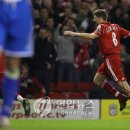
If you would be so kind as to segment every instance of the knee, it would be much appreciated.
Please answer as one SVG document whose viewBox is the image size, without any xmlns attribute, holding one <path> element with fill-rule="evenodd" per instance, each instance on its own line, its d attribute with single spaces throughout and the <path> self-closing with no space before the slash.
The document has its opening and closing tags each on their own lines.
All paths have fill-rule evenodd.
<svg viewBox="0 0 130 130">
<path fill-rule="evenodd" d="M 99 80 L 95 77 L 94 77 L 93 81 L 95 85 L 100 86 L 101 86 L 103 82 Z"/>
<path fill-rule="evenodd" d="M 10 69 L 6 69 L 5 72 L 5 76 L 12 79 L 19 79 L 20 75 L 20 70 L 16 68 L 12 68 Z"/>
</svg>

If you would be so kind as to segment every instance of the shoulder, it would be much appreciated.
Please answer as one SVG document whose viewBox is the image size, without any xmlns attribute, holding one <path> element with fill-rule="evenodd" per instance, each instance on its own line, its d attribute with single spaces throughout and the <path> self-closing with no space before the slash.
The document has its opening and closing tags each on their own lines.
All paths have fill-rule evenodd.
<svg viewBox="0 0 130 130">
<path fill-rule="evenodd" d="M 101 29 L 103 25 L 101 24 L 97 26 L 97 29 Z"/>
<path fill-rule="evenodd" d="M 100 32 L 102 30 L 107 26 L 105 24 L 99 24 L 97 27 L 97 28 Z"/>
<path fill-rule="evenodd" d="M 98 32 L 101 32 L 102 28 L 103 25 L 101 24 L 97 26 L 96 29 Z"/>
<path fill-rule="evenodd" d="M 111 24 L 111 25 L 120 29 L 120 26 L 118 24 L 112 23 Z"/>
<path fill-rule="evenodd" d="M 96 28 L 96 32 L 100 34 L 101 34 L 101 31 L 102 33 L 104 29 L 103 25 L 104 26 L 103 24 L 99 24 Z"/>
</svg>

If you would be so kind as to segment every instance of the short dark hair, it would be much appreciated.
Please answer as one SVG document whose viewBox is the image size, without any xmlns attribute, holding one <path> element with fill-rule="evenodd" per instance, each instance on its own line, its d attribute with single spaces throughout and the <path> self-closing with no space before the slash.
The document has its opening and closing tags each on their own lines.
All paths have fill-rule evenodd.
<svg viewBox="0 0 130 130">
<path fill-rule="evenodd" d="M 104 9 L 98 9 L 94 11 L 93 14 L 94 15 L 98 18 L 100 18 L 98 17 L 104 18 L 102 19 L 106 21 L 108 17 L 107 11 Z"/>
</svg>

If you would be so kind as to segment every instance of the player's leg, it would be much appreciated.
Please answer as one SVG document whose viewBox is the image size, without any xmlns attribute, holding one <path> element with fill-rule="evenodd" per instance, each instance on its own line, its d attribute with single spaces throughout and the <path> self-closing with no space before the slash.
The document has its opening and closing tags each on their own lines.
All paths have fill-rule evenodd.
<svg viewBox="0 0 130 130">
<path fill-rule="evenodd" d="M 93 80 L 93 81 L 96 85 L 101 87 L 106 78 L 106 76 L 97 72 Z"/>
<path fill-rule="evenodd" d="M 31 109 L 30 108 L 30 103 L 28 99 L 26 98 L 24 98 L 22 104 L 24 109 L 25 115 L 26 116 L 30 116 Z"/>
<path fill-rule="evenodd" d="M 130 94 L 130 87 L 127 81 L 126 80 L 124 81 L 120 81 L 118 82 L 119 86 L 121 86 L 124 93 L 125 93 L 127 94 L 125 95 Z"/>
<path fill-rule="evenodd" d="M 121 90 L 125 89 L 127 93 L 129 91 L 129 87 L 127 83 L 126 84 L 126 79 L 122 70 L 121 66 L 120 55 L 114 55 L 111 57 L 106 58 L 105 62 L 106 66 L 106 68 L 107 72 L 112 79 L 116 82 L 118 83 L 118 85 L 123 89 Z M 126 97 L 124 98 L 119 99 L 120 106 L 120 110 L 122 110 L 126 107 L 126 103 L 128 99 L 127 95 L 122 92 L 122 96 L 123 95 Z M 122 86 L 125 85 L 127 86 Z"/>
<path fill-rule="evenodd" d="M 23 109 L 24 107 L 25 116 L 30 116 L 30 104 L 28 99 L 27 98 L 23 98 L 20 94 L 16 93 L 16 100 L 22 103 Z"/>
<path fill-rule="evenodd" d="M 1 125 L 5 127 L 9 126 L 4 118 L 5 116 L 7 120 L 11 112 L 11 108 L 14 98 L 15 100 L 15 95 L 18 89 L 19 83 L 18 78 L 19 80 L 20 72 L 20 57 L 23 57 L 32 56 L 33 52 L 32 35 L 33 32 L 32 27 L 32 20 L 31 7 L 28 0 L 24 0 L 16 3 L 15 10 L 14 9 L 14 4 L 12 4 L 12 8 L 9 8 L 8 15 L 10 15 L 6 18 L 10 24 L 8 27 L 6 27 L 8 31 L 8 36 L 6 40 L 5 53 L 7 57 L 6 58 L 6 64 L 4 80 L 3 95 L 4 100 L 3 103 L 1 110 L 1 120 L 3 121 Z M 13 18 L 12 16 L 13 14 Z"/>
<path fill-rule="evenodd" d="M 103 89 L 117 98 L 121 101 L 126 98 L 126 96 L 122 94 L 114 87 L 113 86 L 110 82 L 109 84 L 109 82 L 103 74 L 97 73 L 96 74 L 94 78 L 94 83 L 98 86 L 99 86 Z"/>
<path fill-rule="evenodd" d="M 16 95 L 15 100 L 21 102 L 22 103 L 24 99 L 20 94 L 16 93 Z"/>
<path fill-rule="evenodd" d="M 127 98 L 128 97 L 118 91 L 114 86 L 113 88 L 113 85 L 108 81 L 107 81 L 104 71 L 105 67 L 103 63 L 99 68 L 97 73 L 96 74 L 94 78 L 94 80 L 93 80 L 96 85 L 101 87 L 103 89 L 117 98 L 121 104 L 120 108 L 121 106 L 120 110 L 123 110 L 126 105 Z"/>
<path fill-rule="evenodd" d="M 20 64 L 20 60 L 19 58 L 15 58 L 11 57 L 8 56 L 9 57 L 6 57 L 5 73 L 4 75 L 3 90 L 3 101 L 1 109 L 1 114 L 0 112 L 1 117 L 1 121 L 3 121 L 3 126 L 1 127 L 8 127 L 7 121 L 4 123 L 5 120 L 8 120 L 8 116 L 10 115 L 12 108 L 13 101 L 15 97 L 16 91 L 18 91 L 19 80 L 20 74 L 20 68 L 19 70 Z"/>
<path fill-rule="evenodd" d="M 17 18 L 14 19 L 17 19 L 15 22 L 16 22 L 16 24 L 12 24 L 10 33 L 13 38 L 11 42 L 10 40 L 10 44 L 13 46 L 7 48 L 6 53 L 8 55 L 10 55 L 18 57 L 29 57 L 33 55 L 33 23 L 31 6 L 29 2 L 30 1 L 22 1 L 22 2 L 18 4 L 18 7 L 16 11 L 17 15 Z M 22 104 L 23 104 L 24 112 L 25 110 L 25 115 L 28 116 L 30 115 L 30 105 L 29 100 L 24 98 Z M 20 94 L 18 97 L 21 100 Z M 12 29 L 15 28 L 15 31 Z M 13 18 L 13 22 L 14 20 Z"/>
</svg>

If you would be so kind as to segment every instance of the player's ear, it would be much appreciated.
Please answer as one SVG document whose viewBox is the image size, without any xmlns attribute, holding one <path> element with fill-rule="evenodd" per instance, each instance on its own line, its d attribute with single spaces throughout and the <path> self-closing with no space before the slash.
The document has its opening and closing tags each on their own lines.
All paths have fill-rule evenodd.
<svg viewBox="0 0 130 130">
<path fill-rule="evenodd" d="M 94 15 L 93 17 L 93 21 L 96 22 L 96 16 Z"/>
<path fill-rule="evenodd" d="M 99 22 L 100 22 L 104 19 L 101 17 L 98 18 Z"/>
</svg>

